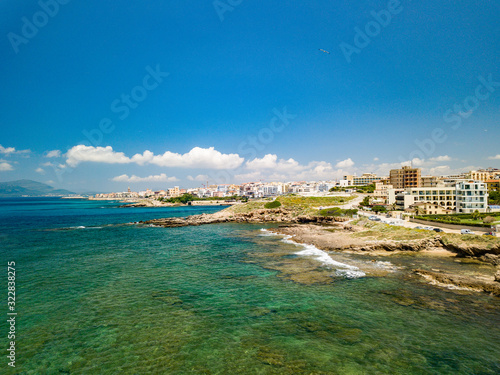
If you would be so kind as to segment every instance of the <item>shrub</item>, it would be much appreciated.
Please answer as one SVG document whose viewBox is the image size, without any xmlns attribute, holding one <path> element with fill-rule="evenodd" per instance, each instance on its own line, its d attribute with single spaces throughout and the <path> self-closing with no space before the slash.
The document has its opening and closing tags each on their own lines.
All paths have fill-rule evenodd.
<svg viewBox="0 0 500 375">
<path fill-rule="evenodd" d="M 488 216 L 483 219 L 483 223 L 487 224 L 495 222 L 496 220 L 495 218 L 491 216 Z"/>
<path fill-rule="evenodd" d="M 264 206 L 266 209 L 271 209 L 276 208 L 281 206 L 281 203 L 279 201 L 275 200 L 274 201 L 266 203 Z"/>
<path fill-rule="evenodd" d="M 332 217 L 341 216 L 346 216 L 351 217 L 356 214 L 357 214 L 358 210 L 356 209 L 343 209 L 336 207 L 332 208 L 331 208 L 320 210 L 319 213 L 322 216 L 334 216 Z"/>
<path fill-rule="evenodd" d="M 385 206 L 384 206 L 377 205 L 372 207 L 372 211 L 379 213 L 378 212 L 384 213 L 388 211 L 387 210 Z"/>
</svg>

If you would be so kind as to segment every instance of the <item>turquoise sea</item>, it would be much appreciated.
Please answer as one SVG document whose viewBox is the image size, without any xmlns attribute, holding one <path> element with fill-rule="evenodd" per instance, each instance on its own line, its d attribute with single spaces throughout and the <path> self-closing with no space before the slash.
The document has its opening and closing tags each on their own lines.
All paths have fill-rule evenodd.
<svg viewBox="0 0 500 375">
<path fill-rule="evenodd" d="M 0 335 L 4 354 L 9 344 L 7 318 L 7 262 L 14 261 L 16 266 L 16 368 L 11 368 L 5 355 L 0 358 L 0 373 L 9 374 L 500 374 L 500 300 L 485 294 L 450 290 L 427 284 L 403 271 L 416 258 L 385 258 L 397 267 L 384 277 L 365 276 L 354 278 L 331 269 L 330 282 L 305 283 L 286 277 L 280 265 L 298 263 L 308 254 L 296 255 L 302 248 L 261 230 L 264 226 L 227 224 L 177 228 L 160 228 L 128 223 L 155 218 L 215 212 L 222 207 L 150 208 L 118 208 L 115 202 L 37 198 L 0 199 L 0 259 L 3 290 Z M 367 258 L 339 255 L 343 264 L 362 264 Z M 330 271 L 318 258 L 311 257 L 324 272 Z"/>
</svg>

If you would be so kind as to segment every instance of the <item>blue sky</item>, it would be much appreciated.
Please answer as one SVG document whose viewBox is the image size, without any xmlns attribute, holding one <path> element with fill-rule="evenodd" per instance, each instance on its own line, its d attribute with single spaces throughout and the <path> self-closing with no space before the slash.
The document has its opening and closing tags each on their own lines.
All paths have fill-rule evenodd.
<svg viewBox="0 0 500 375">
<path fill-rule="evenodd" d="M 500 23 L 500 4 L 492 1 L 310 1 L 306 2 L 244 1 L 122 2 L 43 0 L 1 3 L 0 76 L 0 125 L 0 181 L 28 178 L 76 191 L 113 191 L 174 186 L 195 187 L 203 183 L 243 182 L 249 180 L 321 180 L 337 178 L 346 173 L 374 172 L 382 174 L 410 159 L 427 173 L 448 174 L 463 170 L 500 165 Z"/>
</svg>

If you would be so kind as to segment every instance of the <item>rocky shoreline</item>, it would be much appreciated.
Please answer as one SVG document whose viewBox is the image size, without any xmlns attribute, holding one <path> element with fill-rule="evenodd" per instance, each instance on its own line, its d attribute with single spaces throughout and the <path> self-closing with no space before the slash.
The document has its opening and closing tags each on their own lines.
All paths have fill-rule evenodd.
<svg viewBox="0 0 500 375">
<path fill-rule="evenodd" d="M 441 270 L 437 271 L 431 271 L 420 269 L 412 269 L 411 272 L 422 277 L 434 284 L 442 286 L 452 286 L 458 288 L 489 293 L 500 297 L 500 243 L 495 247 L 452 244 L 445 241 L 439 236 L 417 240 L 398 241 L 392 240 L 367 240 L 351 236 L 352 232 L 361 231 L 359 227 L 347 225 L 339 225 L 329 228 L 319 225 L 310 224 L 306 225 L 287 225 L 270 230 L 275 233 L 290 236 L 294 242 L 310 244 L 327 252 L 331 251 L 378 256 L 388 256 L 405 253 L 417 253 L 432 257 L 473 259 L 479 261 L 484 262 L 496 267 L 496 274 L 492 266 L 490 272 L 476 277 L 458 274 L 452 274 Z"/>
<path fill-rule="evenodd" d="M 139 223 L 165 227 L 174 227 L 195 226 L 220 223 L 234 223 L 279 224 L 270 230 L 274 233 L 291 236 L 292 240 L 298 243 L 309 244 L 327 252 L 331 251 L 379 256 L 387 256 L 403 253 L 424 253 L 428 256 L 470 258 L 496 266 L 496 276 L 493 266 L 488 274 L 483 275 L 479 278 L 475 277 L 418 269 L 410 270 L 415 274 L 438 285 L 446 285 L 486 292 L 500 297 L 500 241 L 493 244 L 489 243 L 476 243 L 461 241 L 460 235 L 456 235 L 460 241 L 453 242 L 448 240 L 446 236 L 434 235 L 417 239 L 398 240 L 393 238 L 375 239 L 371 237 L 360 236 L 370 231 L 361 225 L 353 225 L 349 219 L 344 217 L 326 217 L 310 215 L 297 215 L 295 211 L 281 207 L 276 209 L 255 209 L 248 212 L 238 212 L 228 209 L 211 214 L 194 215 L 183 218 L 167 218 L 145 221 Z"/>
<path fill-rule="evenodd" d="M 185 218 L 168 218 L 149 220 L 141 223 L 167 227 L 172 227 L 193 226 L 220 223 L 273 223 L 302 224 L 306 223 L 329 224 L 349 221 L 349 218 L 337 217 L 323 217 L 303 215 L 296 216 L 292 210 L 288 210 L 281 208 L 276 209 L 259 209 L 244 213 L 236 213 L 225 210 L 210 214 L 193 215 Z"/>
</svg>

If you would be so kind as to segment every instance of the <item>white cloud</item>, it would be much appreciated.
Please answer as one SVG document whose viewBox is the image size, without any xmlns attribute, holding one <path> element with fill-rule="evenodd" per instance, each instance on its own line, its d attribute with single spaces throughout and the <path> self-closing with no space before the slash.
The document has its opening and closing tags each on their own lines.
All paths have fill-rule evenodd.
<svg viewBox="0 0 500 375">
<path fill-rule="evenodd" d="M 348 168 L 352 167 L 355 163 L 353 162 L 351 158 L 347 158 L 349 159 L 346 159 L 337 163 L 335 166 L 337 168 Z"/>
<path fill-rule="evenodd" d="M 209 180 L 209 176 L 207 175 L 203 175 L 201 174 L 194 177 L 190 175 L 187 176 L 187 179 L 191 181 L 198 181 L 205 182 Z"/>
<path fill-rule="evenodd" d="M 425 159 L 415 158 L 413 159 L 412 159 L 410 164 L 414 167 L 421 167 L 425 165 Z"/>
<path fill-rule="evenodd" d="M 121 182 L 129 182 L 133 183 L 142 182 L 170 182 L 179 181 L 179 179 L 175 177 L 167 177 L 167 175 L 163 173 L 159 175 L 152 175 L 145 177 L 139 177 L 135 175 L 130 176 L 130 177 L 126 174 L 121 175 L 115 177 L 111 179 L 112 181 Z"/>
<path fill-rule="evenodd" d="M 498 155 L 488 157 L 489 160 L 500 160 L 500 154 L 496 154 Z"/>
<path fill-rule="evenodd" d="M 300 171 L 306 168 L 305 166 L 301 166 L 298 162 L 291 158 L 287 160 L 283 159 L 278 159 L 277 155 L 273 154 L 268 154 L 261 158 L 256 158 L 251 161 L 247 161 L 246 168 L 252 170 L 272 170 L 282 172 L 286 172 L 291 173 Z"/>
<path fill-rule="evenodd" d="M 448 161 L 452 161 L 452 158 L 450 156 L 446 155 L 441 155 L 443 156 L 439 156 L 428 159 L 433 162 L 439 162 Z"/>
<path fill-rule="evenodd" d="M 451 169 L 450 166 L 446 165 L 441 165 L 443 166 L 437 166 L 429 169 L 429 175 L 434 176 L 448 175 L 453 174 Z"/>
<path fill-rule="evenodd" d="M 10 171 L 14 169 L 11 164 L 10 164 L 6 162 L 0 162 L 0 172 L 3 171 Z"/>
<path fill-rule="evenodd" d="M 323 161 L 314 161 L 310 162 L 306 165 L 302 165 L 298 162 L 291 158 L 287 160 L 283 159 L 278 159 L 277 155 L 273 154 L 268 154 L 263 157 L 254 159 L 246 162 L 245 167 L 250 172 L 237 174 L 235 177 L 238 181 L 256 181 L 261 180 L 270 181 L 313 180 L 329 180 L 337 177 L 341 174 L 341 170 L 335 170 L 330 163 Z"/>
<path fill-rule="evenodd" d="M 357 172 L 361 173 L 368 172 L 368 171 L 382 177 L 383 176 L 388 176 L 391 169 L 398 169 L 402 167 L 404 165 L 409 165 L 409 162 L 403 162 L 401 163 L 391 163 L 369 164 L 365 164 L 362 169 L 357 171 Z"/>
<path fill-rule="evenodd" d="M 378 157 L 374 157 L 373 160 L 374 161 L 379 161 L 379 158 Z"/>
<path fill-rule="evenodd" d="M 222 169 L 234 169 L 238 167 L 243 163 L 244 159 L 237 154 L 223 154 L 212 147 L 204 149 L 205 148 L 196 147 L 184 154 L 173 153 L 168 151 L 161 155 L 156 155 L 150 160 L 147 161 L 150 163 L 165 167 L 199 168 Z M 139 158 L 145 158 L 144 155 L 139 155 Z M 136 154 L 133 159 L 138 156 Z"/>
<path fill-rule="evenodd" d="M 99 147 L 80 145 L 78 145 L 71 148 L 66 154 L 67 159 L 66 162 L 70 167 L 76 167 L 79 163 L 84 162 L 96 162 L 114 164 L 118 163 L 120 164 L 129 163 L 132 161 L 121 152 L 114 152 L 111 146 L 103 147 Z"/>
<path fill-rule="evenodd" d="M 45 157 L 50 158 L 60 157 L 61 155 L 61 151 L 59 150 L 51 150 L 46 153 Z"/>
<path fill-rule="evenodd" d="M 38 168 L 34 171 L 41 174 L 45 174 L 45 170 L 44 169 L 39 167 L 40 168 Z"/>
<path fill-rule="evenodd" d="M 238 167 L 243 163 L 244 159 L 237 154 L 223 154 L 212 147 L 208 148 L 195 147 L 187 153 L 183 154 L 175 153 L 168 151 L 161 155 L 154 155 L 151 151 L 147 150 L 140 154 L 136 154 L 129 158 L 122 152 L 117 152 L 113 150 L 111 146 L 103 147 L 97 147 L 81 145 L 77 145 L 70 149 L 66 154 L 67 159 L 66 163 L 72 167 L 76 166 L 82 162 L 96 162 L 112 164 L 121 163 L 119 164 L 135 163 L 139 165 L 152 164 L 165 167 L 200 168 L 219 169 L 233 169 Z"/>
<path fill-rule="evenodd" d="M 24 150 L 17 150 L 13 147 L 7 147 L 7 148 L 0 145 L 0 153 L 3 154 L 9 155 L 12 154 L 26 154 L 32 152 L 28 149 Z"/>
</svg>

